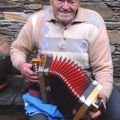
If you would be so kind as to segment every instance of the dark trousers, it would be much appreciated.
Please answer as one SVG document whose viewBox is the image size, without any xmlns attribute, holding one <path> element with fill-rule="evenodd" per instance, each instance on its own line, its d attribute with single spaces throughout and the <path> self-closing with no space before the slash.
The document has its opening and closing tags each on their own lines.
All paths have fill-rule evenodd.
<svg viewBox="0 0 120 120">
<path fill-rule="evenodd" d="M 120 120 L 120 92 L 119 92 L 115 89 L 113 89 L 112 93 L 108 102 L 106 112 L 102 114 L 99 118 L 100 119 L 95 119 L 98 120 Z"/>
<path fill-rule="evenodd" d="M 114 88 L 111 94 L 110 98 L 108 102 L 106 112 L 104 113 L 97 119 L 95 120 L 120 120 L 120 92 L 119 92 L 115 89 Z M 28 120 L 48 120 L 46 116 L 44 116 L 41 114 L 37 114 L 33 116 Z"/>
<path fill-rule="evenodd" d="M 29 118 L 31 119 L 28 120 L 48 120 L 48 118 L 42 114 L 38 113 L 39 114 L 36 114 Z"/>
</svg>

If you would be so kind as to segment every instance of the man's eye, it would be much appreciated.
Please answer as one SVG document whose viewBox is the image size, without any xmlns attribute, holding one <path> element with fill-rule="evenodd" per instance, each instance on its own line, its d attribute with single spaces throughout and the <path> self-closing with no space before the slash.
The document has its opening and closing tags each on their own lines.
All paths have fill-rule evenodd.
<svg viewBox="0 0 120 120">
<path fill-rule="evenodd" d="M 78 0 L 69 0 L 70 3 L 74 3 Z"/>
<path fill-rule="evenodd" d="M 78 1 L 76 0 L 58 0 L 59 2 L 63 2 L 67 1 L 69 3 L 76 3 Z"/>
<path fill-rule="evenodd" d="M 65 0 L 57 0 L 60 2 L 65 2 Z"/>
</svg>

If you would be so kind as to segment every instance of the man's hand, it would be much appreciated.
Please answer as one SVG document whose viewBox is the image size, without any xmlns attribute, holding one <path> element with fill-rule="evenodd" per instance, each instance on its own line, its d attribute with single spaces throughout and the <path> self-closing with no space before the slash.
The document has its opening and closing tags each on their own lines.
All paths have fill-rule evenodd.
<svg viewBox="0 0 120 120">
<path fill-rule="evenodd" d="M 91 119 L 95 119 L 99 117 L 102 113 L 102 111 L 100 110 L 98 110 L 94 112 L 90 111 L 88 112 L 90 113 L 88 113 Z M 100 96 L 99 94 L 99 97 L 102 101 L 103 99 L 103 106 L 106 111 L 106 104 L 107 100 L 106 96 L 105 96 L 101 94 Z"/>
<path fill-rule="evenodd" d="M 19 70 L 22 76 L 25 78 L 26 82 L 39 82 L 39 78 L 37 74 L 37 73 L 32 70 L 32 64 L 28 63 L 22 63 L 20 64 L 19 65 Z"/>
</svg>

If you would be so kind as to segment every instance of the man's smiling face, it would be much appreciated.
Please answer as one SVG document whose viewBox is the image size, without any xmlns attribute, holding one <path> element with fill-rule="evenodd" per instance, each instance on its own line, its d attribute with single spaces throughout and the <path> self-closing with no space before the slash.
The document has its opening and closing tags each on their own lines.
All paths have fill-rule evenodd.
<svg viewBox="0 0 120 120">
<path fill-rule="evenodd" d="M 80 5 L 80 0 L 51 0 L 51 5 L 53 6 L 54 14 L 55 18 L 61 23 L 64 25 L 66 25 L 70 23 L 71 23 L 75 16 L 78 9 Z"/>
</svg>

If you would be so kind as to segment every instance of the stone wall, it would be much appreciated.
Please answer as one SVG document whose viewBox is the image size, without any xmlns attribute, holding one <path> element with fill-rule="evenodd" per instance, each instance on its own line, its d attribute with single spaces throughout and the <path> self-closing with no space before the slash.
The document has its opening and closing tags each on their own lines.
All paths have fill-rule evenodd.
<svg viewBox="0 0 120 120">
<path fill-rule="evenodd" d="M 49 5 L 49 0 L 43 0 L 45 2 L 40 2 L 41 0 L 0 0 L 0 40 L 4 38 L 5 39 L 7 39 L 10 44 L 15 40 L 17 35 L 21 28 L 27 20 L 28 16 L 39 10 L 44 9 Z M 100 13 L 103 17 L 106 23 L 109 36 L 110 40 L 111 50 L 112 57 L 113 59 L 114 71 L 114 75 L 115 85 L 119 90 L 120 88 L 120 47 L 120 0 L 82 0 L 81 5 L 81 6 L 95 10 Z"/>
</svg>

